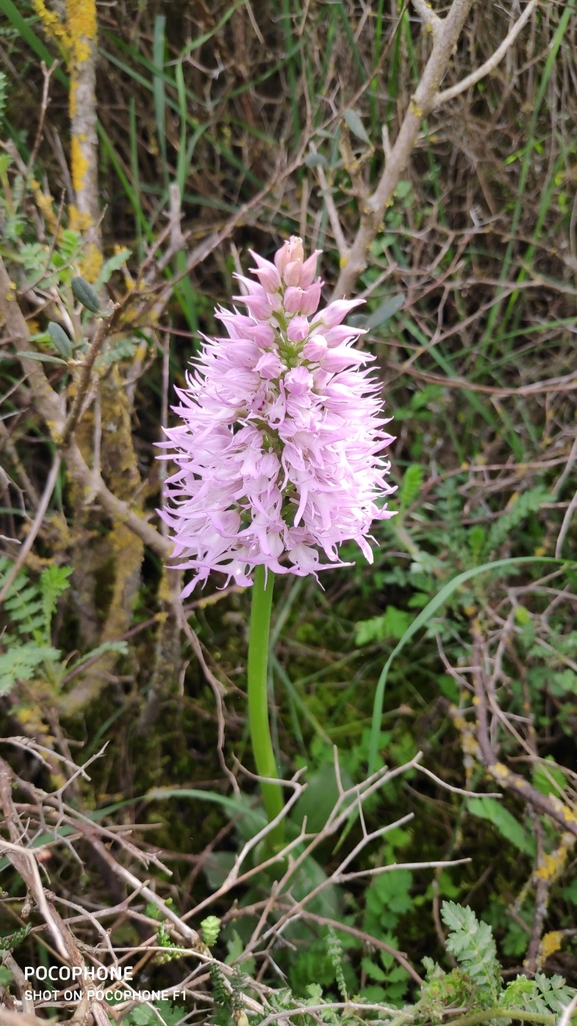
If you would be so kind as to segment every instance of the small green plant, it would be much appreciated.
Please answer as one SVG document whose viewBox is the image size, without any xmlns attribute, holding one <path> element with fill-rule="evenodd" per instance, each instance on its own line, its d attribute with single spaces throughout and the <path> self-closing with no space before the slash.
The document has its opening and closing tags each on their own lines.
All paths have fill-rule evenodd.
<svg viewBox="0 0 577 1026">
<path fill-rule="evenodd" d="M 480 1021 L 476 1013 L 486 1012 L 487 1021 L 493 1020 L 507 1024 L 520 1016 L 526 1021 L 531 1021 L 531 1013 L 536 1013 L 536 1022 L 550 1021 L 538 1017 L 549 1016 L 552 1025 L 561 1011 L 569 1005 L 575 993 L 560 976 L 547 977 L 539 972 L 532 981 L 522 974 L 505 984 L 491 927 L 478 919 L 473 910 L 450 901 L 444 901 L 441 910 L 442 920 L 450 928 L 445 945 L 459 965 L 448 974 L 430 958 L 423 959 L 426 971 L 426 980 L 419 1000 L 412 1010 L 407 1009 L 414 1023 L 441 1022 L 447 1013 L 462 1008 L 465 1014 L 453 1020 L 454 1026 Z"/>
<path fill-rule="evenodd" d="M 141 1005 L 133 1009 L 128 1015 L 117 1021 L 122 1026 L 159 1026 L 163 1024 L 167 1026 L 174 1026 L 181 1022 L 186 1013 L 186 1009 L 167 1000 L 162 1000 L 152 1004 Z"/>
<path fill-rule="evenodd" d="M 30 681 L 41 666 L 57 662 L 62 654 L 51 643 L 51 623 L 58 599 L 69 586 L 68 578 L 72 570 L 52 565 L 43 570 L 38 581 L 34 583 L 25 569 L 20 570 L 8 590 L 5 602 L 5 608 L 9 624 L 2 636 L 2 645 L 6 650 L 0 656 L 0 694 L 7 694 L 18 680 Z M 11 567 L 10 561 L 0 555 L 0 588 L 6 579 Z"/>
<path fill-rule="evenodd" d="M 69 578 L 73 569 L 52 564 L 42 571 L 37 581 L 25 568 L 20 569 L 8 588 L 4 605 L 6 621 L 0 642 L 4 651 L 0 652 L 0 695 L 7 694 L 21 681 L 32 681 L 41 673 L 48 684 L 58 688 L 64 674 L 81 667 L 83 663 L 107 651 L 113 651 L 123 654 L 128 650 L 125 642 L 107 642 L 70 663 L 64 663 L 61 650 L 52 645 L 52 621 L 59 599 L 70 587 Z M 0 555 L 0 589 L 7 580 L 12 567 L 11 561 Z"/>
</svg>

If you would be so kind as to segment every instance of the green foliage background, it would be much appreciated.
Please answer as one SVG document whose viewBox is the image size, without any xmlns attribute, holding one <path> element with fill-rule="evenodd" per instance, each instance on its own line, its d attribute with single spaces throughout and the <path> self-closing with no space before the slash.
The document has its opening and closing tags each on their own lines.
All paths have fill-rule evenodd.
<svg viewBox="0 0 577 1026">
<path fill-rule="evenodd" d="M 280 973 L 302 999 L 355 994 L 398 1009 L 411 999 L 423 1021 L 439 1022 L 450 1001 L 531 1009 L 541 1015 L 559 1010 L 550 990 L 577 983 L 575 870 L 577 675 L 575 488 L 576 18 L 573 3 L 542 3 L 496 70 L 427 119 L 356 287 L 366 296 L 364 345 L 375 354 L 397 440 L 390 450 L 398 516 L 375 527 L 375 562 L 369 567 L 351 545 L 341 554 L 356 565 L 314 581 L 284 578 L 277 583 L 271 664 L 271 713 L 279 762 L 287 779 L 305 765 L 308 785 L 291 819 L 322 831 L 337 795 L 332 746 L 337 746 L 343 783 L 352 787 L 385 763 L 396 768 L 420 751 L 431 777 L 411 769 L 367 800 L 365 830 L 415 815 L 361 852 L 356 869 L 469 858 L 451 869 L 406 868 L 328 888 L 311 911 L 401 950 L 427 979 L 422 993 L 400 962 L 351 933 L 332 935 L 326 923 L 302 920 L 275 954 Z M 164 473 L 154 456 L 174 387 L 181 384 L 201 333 L 219 333 L 212 309 L 235 293 L 233 270 L 250 265 L 249 247 L 269 256 L 290 233 L 321 249 L 327 297 L 340 272 L 329 195 L 348 241 L 359 225 L 361 187 L 373 187 L 383 167 L 383 125 L 393 141 L 428 52 L 429 41 L 412 7 L 391 2 L 273 0 L 267 5 L 120 0 L 99 10 L 97 101 L 104 268 L 93 283 L 103 305 L 129 295 L 147 258 L 156 271 L 98 358 L 104 434 L 130 437 L 130 463 L 121 445 L 102 462 L 107 482 L 144 517 L 155 519 Z M 184 606 L 200 647 L 196 651 L 174 620 L 162 558 L 145 548 L 124 564 L 127 541 L 92 496 L 81 496 L 62 467 L 37 539 L 0 609 L 0 688 L 4 735 L 30 736 L 84 764 L 108 743 L 70 799 L 93 821 L 131 824 L 135 841 L 167 852 L 173 878 L 158 877 L 154 885 L 185 913 L 218 887 L 256 822 L 219 800 L 231 793 L 225 763 L 240 781 L 245 811 L 258 789 L 232 759 L 251 770 L 243 689 L 250 594 L 214 583 Z M 35 356 L 61 394 L 69 385 L 69 359 L 82 360 L 95 321 L 72 282 L 81 267 L 86 239 L 69 226 L 67 82 L 62 64 L 52 77 L 45 123 L 33 161 L 43 81 L 40 62 L 56 55 L 32 3 L 0 1 L 1 58 L 0 251 L 21 294 Z M 26 537 L 55 452 L 8 338 L 3 338 L 0 365 L 2 470 L 0 589 Z M 210 909 L 223 921 L 216 952 L 251 977 L 264 962 L 242 958 L 272 879 L 265 875 Z M 470 14 L 446 86 L 488 59 L 511 25 L 508 12 L 478 3 Z M 66 893 L 114 905 L 125 893 L 95 862 L 76 863 L 65 846 L 53 852 L 53 874 Z M 14 771 L 49 792 L 62 785 L 53 760 L 41 769 L 17 749 L 2 751 Z M 325 841 L 298 882 L 303 894 L 331 874 L 343 854 L 333 837 Z M 168 223 L 171 184 L 178 184 L 185 244 L 167 255 L 150 249 Z M 478 687 L 485 697 L 488 740 L 503 772 L 490 772 L 480 741 Z M 1 913 L 8 934 L 22 889 L 13 875 Z M 92 454 L 96 416 L 92 407 L 77 427 L 81 444 Z M 52 321 L 55 288 L 77 334 Z M 114 938 L 136 946 L 143 937 L 127 919 Z M 363 830 L 357 817 L 338 844 L 353 849 Z M 515 774 L 549 805 L 537 805 L 515 786 Z M 222 750 L 214 680 L 221 689 L 225 734 Z M 268 964 L 261 972 L 277 987 L 279 978 Z M 517 982 L 527 958 L 532 981 Z M 146 1026 L 143 1010 L 125 1021 Z"/>
</svg>

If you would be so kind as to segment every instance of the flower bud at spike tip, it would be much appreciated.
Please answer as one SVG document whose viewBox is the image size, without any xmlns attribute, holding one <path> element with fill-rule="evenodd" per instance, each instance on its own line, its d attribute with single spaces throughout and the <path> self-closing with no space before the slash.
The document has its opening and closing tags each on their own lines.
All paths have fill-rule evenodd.
<svg viewBox="0 0 577 1026">
<path fill-rule="evenodd" d="M 363 331 L 341 323 L 362 300 L 338 300 L 317 313 L 323 282 L 315 278 L 318 252 L 305 260 L 302 241 L 294 236 L 279 249 L 272 263 L 252 251 L 254 279 L 238 276 L 248 294 L 235 298 L 248 312 L 216 310 L 228 337 L 206 340 L 187 377 L 187 387 L 176 391 L 181 404 L 173 409 L 181 423 L 167 430 L 161 458 L 173 460 L 177 469 L 166 481 L 166 505 L 160 514 L 171 530 L 179 566 L 194 573 L 182 597 L 217 570 L 241 586 L 251 585 L 258 565 L 276 574 L 316 575 L 325 568 L 348 565 L 339 559 L 338 546 L 354 540 L 369 561 L 373 558 L 368 539 L 372 522 L 394 516 L 381 501 L 395 490 L 387 481 L 389 466 L 382 452 L 393 440 L 387 433 L 379 382 L 363 366 L 375 358 L 352 347 Z"/>
</svg>

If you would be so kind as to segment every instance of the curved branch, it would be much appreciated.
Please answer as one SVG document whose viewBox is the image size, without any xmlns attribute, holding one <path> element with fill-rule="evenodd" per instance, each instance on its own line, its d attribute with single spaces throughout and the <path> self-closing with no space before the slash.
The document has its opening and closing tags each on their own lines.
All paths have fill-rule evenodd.
<svg viewBox="0 0 577 1026">
<path fill-rule="evenodd" d="M 460 82 L 451 87 L 436 94 L 435 101 L 435 106 L 439 106 L 457 96 L 489 74 L 500 62 L 507 52 L 530 17 L 540 0 L 531 0 L 501 44 L 488 60 Z"/>
<path fill-rule="evenodd" d="M 466 19 L 474 0 L 454 0 L 446 16 L 441 18 L 433 12 L 426 0 L 413 0 L 416 9 L 433 38 L 433 46 L 419 83 L 406 112 L 394 144 L 387 155 L 383 172 L 375 190 L 361 211 L 361 223 L 353 243 L 345 257 L 333 294 L 336 299 L 351 292 L 366 265 L 369 248 L 379 230 L 385 210 L 390 204 L 402 174 L 408 163 L 424 119 L 435 109 L 487 75 L 499 62 L 510 47 L 536 7 L 538 0 L 532 0 L 494 54 L 479 68 L 455 86 L 440 92 L 439 86 L 446 72 Z"/>
<path fill-rule="evenodd" d="M 351 291 L 359 276 L 366 267 L 368 250 L 379 229 L 385 209 L 389 204 L 416 142 L 423 121 L 432 110 L 439 85 L 444 76 L 468 14 L 474 0 L 453 0 L 450 10 L 439 24 L 435 23 L 433 47 L 420 81 L 412 98 L 382 175 L 372 196 L 368 200 L 361 215 L 361 224 L 335 286 L 334 295 L 338 297 Z"/>
</svg>

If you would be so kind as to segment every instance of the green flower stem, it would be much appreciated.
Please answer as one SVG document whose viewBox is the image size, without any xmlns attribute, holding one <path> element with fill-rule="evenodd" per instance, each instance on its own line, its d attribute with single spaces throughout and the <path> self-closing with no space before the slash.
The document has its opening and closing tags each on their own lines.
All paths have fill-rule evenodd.
<svg viewBox="0 0 577 1026">
<path fill-rule="evenodd" d="M 248 663 L 248 702 L 249 724 L 253 752 L 258 774 L 264 777 L 279 778 L 271 739 L 268 706 L 268 663 L 271 613 L 274 582 L 274 574 L 269 570 L 266 586 L 264 566 L 256 566 L 254 574 L 249 634 Z M 270 823 L 282 810 L 284 803 L 280 784 L 263 781 L 261 785 L 265 809 Z M 284 844 L 284 822 L 280 822 L 269 835 L 269 844 L 278 851 Z"/>
</svg>

